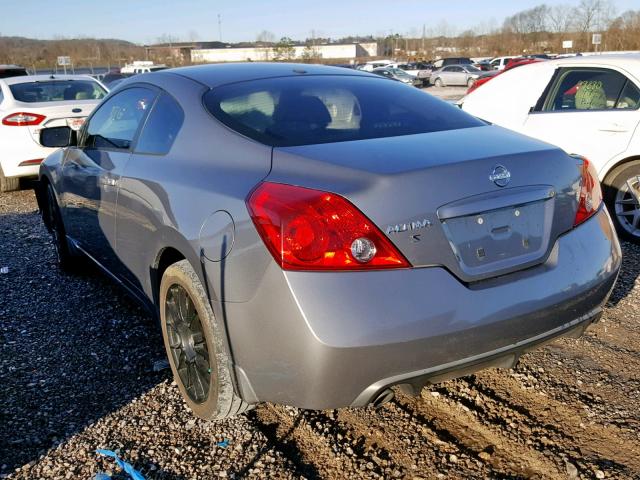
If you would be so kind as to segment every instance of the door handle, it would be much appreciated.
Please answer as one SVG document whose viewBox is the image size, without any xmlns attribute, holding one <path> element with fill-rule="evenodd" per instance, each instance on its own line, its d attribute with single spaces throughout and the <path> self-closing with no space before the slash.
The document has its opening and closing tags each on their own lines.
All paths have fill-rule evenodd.
<svg viewBox="0 0 640 480">
<path fill-rule="evenodd" d="M 599 131 L 603 132 L 620 133 L 624 133 L 628 132 L 628 129 L 622 125 L 613 123 L 615 124 L 612 124 L 604 125 L 598 129 Z"/>
</svg>

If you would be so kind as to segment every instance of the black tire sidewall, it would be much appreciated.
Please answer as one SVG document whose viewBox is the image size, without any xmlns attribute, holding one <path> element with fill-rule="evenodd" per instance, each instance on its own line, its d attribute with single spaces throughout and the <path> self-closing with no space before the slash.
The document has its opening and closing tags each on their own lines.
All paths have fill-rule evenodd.
<svg viewBox="0 0 640 480">
<path fill-rule="evenodd" d="M 224 353 L 219 330 L 216 326 L 214 314 L 209 304 L 204 290 L 193 269 L 187 261 L 183 260 L 167 268 L 161 280 L 159 300 L 160 317 L 164 344 L 167 356 L 174 378 L 184 400 L 196 416 L 206 419 L 213 419 L 223 416 L 228 411 L 229 407 L 226 403 L 228 395 L 226 391 L 230 385 L 230 376 L 226 364 L 228 356 Z M 212 371 L 208 396 L 204 402 L 198 404 L 190 398 L 180 378 L 169 347 L 166 322 L 166 299 L 169 288 L 176 284 L 182 286 L 190 297 L 198 314 L 202 325 L 209 356 L 210 367 Z"/>
<path fill-rule="evenodd" d="M 629 178 L 636 175 L 640 175 L 640 160 L 636 160 L 625 164 L 615 169 L 609 174 L 603 183 L 604 197 L 605 203 L 608 209 L 619 236 L 625 239 L 636 243 L 640 243 L 640 238 L 632 235 L 626 231 L 619 221 L 615 211 L 615 204 L 617 192 L 626 182 Z"/>
</svg>

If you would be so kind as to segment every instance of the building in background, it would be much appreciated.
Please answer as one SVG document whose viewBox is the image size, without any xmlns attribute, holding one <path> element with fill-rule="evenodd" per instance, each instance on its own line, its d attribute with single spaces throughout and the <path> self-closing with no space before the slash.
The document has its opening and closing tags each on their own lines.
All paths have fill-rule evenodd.
<svg viewBox="0 0 640 480">
<path fill-rule="evenodd" d="M 300 45 L 289 46 L 288 59 L 299 60 L 310 58 L 326 60 L 353 60 L 364 57 L 374 57 L 378 55 L 376 42 L 369 43 L 340 44 Z M 268 61 L 276 59 L 277 53 L 274 47 L 265 47 L 251 46 L 245 47 L 207 48 L 191 49 L 191 63 L 200 63 L 256 61 Z"/>
</svg>

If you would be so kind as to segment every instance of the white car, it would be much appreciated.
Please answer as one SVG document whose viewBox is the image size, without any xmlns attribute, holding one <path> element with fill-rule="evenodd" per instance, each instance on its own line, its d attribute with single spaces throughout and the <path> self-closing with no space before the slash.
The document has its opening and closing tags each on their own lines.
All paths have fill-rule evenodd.
<svg viewBox="0 0 640 480">
<path fill-rule="evenodd" d="M 459 102 L 462 109 L 482 119 L 561 147 L 567 152 L 584 156 L 594 165 L 603 184 L 605 200 L 620 235 L 640 243 L 640 54 L 565 58 L 532 64 L 507 71 L 478 88 Z"/>
<path fill-rule="evenodd" d="M 0 192 L 10 191 L 19 188 L 19 177 L 37 176 L 40 162 L 56 149 L 42 147 L 39 142 L 39 132 L 43 127 L 68 126 L 77 129 L 108 92 L 106 87 L 91 77 L 80 75 L 35 75 L 13 77 L 0 79 Z"/>
<path fill-rule="evenodd" d="M 510 59 L 516 58 L 518 57 L 512 56 L 505 56 L 501 57 L 497 57 L 491 60 L 490 63 L 492 69 L 497 70 L 504 70 L 506 67 Z"/>
</svg>

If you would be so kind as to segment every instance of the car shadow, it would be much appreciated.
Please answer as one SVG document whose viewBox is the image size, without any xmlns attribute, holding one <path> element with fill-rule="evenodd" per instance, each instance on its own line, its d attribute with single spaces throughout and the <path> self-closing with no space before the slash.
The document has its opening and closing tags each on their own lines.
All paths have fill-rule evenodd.
<svg viewBox="0 0 640 480">
<path fill-rule="evenodd" d="M 61 444 L 101 418 L 117 410 L 172 376 L 169 369 L 154 371 L 154 363 L 166 358 L 160 331 L 154 319 L 106 278 L 88 266 L 87 271 L 77 275 L 62 274 L 56 266 L 53 245 L 37 213 L 0 215 L 0 266 L 7 269 L 0 277 L 0 436 L 0 474 L 5 474 L 38 458 L 47 451 Z"/>
</svg>

